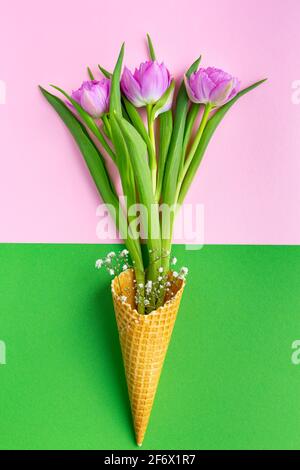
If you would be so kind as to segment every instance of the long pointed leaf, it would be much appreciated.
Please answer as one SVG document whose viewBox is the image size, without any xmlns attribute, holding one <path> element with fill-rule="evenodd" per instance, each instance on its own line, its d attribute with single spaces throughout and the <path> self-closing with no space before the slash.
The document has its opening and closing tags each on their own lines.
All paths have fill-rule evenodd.
<svg viewBox="0 0 300 470">
<path fill-rule="evenodd" d="M 87 67 L 87 70 L 90 80 L 95 80 L 95 78 L 90 68 L 91 67 Z"/>
<path fill-rule="evenodd" d="M 110 106 L 110 115 L 116 114 L 120 116 L 122 115 L 121 99 L 120 82 L 121 73 L 124 54 L 124 50 L 125 46 L 123 42 L 115 68 L 112 77 L 111 83 Z"/>
<path fill-rule="evenodd" d="M 153 122 L 159 114 L 160 110 L 164 107 L 170 98 L 173 98 L 174 91 L 175 87 L 175 82 L 176 81 L 172 80 L 171 84 L 162 96 L 153 107 L 151 112 L 152 116 L 152 117 Z"/>
<path fill-rule="evenodd" d="M 127 146 L 122 133 L 118 125 L 114 116 L 113 116 L 110 121 L 113 142 L 116 150 L 117 156 L 117 164 L 119 171 L 121 179 L 123 191 L 124 194 L 127 198 L 128 207 L 136 203 L 136 198 L 135 183 L 130 159 L 128 151 Z"/>
<path fill-rule="evenodd" d="M 152 61 L 155 61 L 156 60 L 156 56 L 153 45 L 151 38 L 149 34 L 147 34 L 147 39 L 149 51 L 149 54 Z"/>
<path fill-rule="evenodd" d="M 190 166 L 182 185 L 179 196 L 178 203 L 182 204 L 190 186 L 193 180 L 204 155 L 206 149 L 216 129 L 226 114 L 229 110 L 241 97 L 257 87 L 266 81 L 266 79 L 259 81 L 243 90 L 236 95 L 237 96 L 221 107 L 212 117 L 208 122 L 206 126 L 199 144 L 196 152 Z"/>
<path fill-rule="evenodd" d="M 135 107 L 127 98 L 123 96 L 123 100 L 126 111 L 127 112 L 130 119 L 130 120 L 145 142 L 147 146 L 148 152 L 148 153 L 153 152 L 153 148 L 147 131 L 146 130 L 144 123 L 139 113 Z"/>
<path fill-rule="evenodd" d="M 117 117 L 117 121 L 126 142 L 132 165 L 136 181 L 138 193 L 139 193 L 140 201 L 147 209 L 148 215 L 148 238 L 147 242 L 150 249 L 153 252 L 160 255 L 160 229 L 158 207 L 156 203 L 152 188 L 150 170 L 148 166 L 146 157 L 147 153 L 146 145 L 136 129 L 123 118 Z"/>
<path fill-rule="evenodd" d="M 83 156 L 100 195 L 104 203 L 114 208 L 111 214 L 121 235 L 125 242 L 136 265 L 140 271 L 143 271 L 143 264 L 139 244 L 127 234 L 127 222 L 121 209 L 117 198 L 112 187 L 104 164 L 104 160 L 101 154 L 91 139 L 82 123 L 78 120 L 65 104 L 56 96 L 51 94 L 41 87 L 39 88 L 46 99 L 56 111 L 68 128 L 73 136 Z"/>
<path fill-rule="evenodd" d="M 197 117 L 200 108 L 200 104 L 193 103 L 188 113 L 186 123 L 183 142 L 182 153 L 181 161 L 180 165 L 179 176 L 183 168 L 185 160 L 186 152 L 190 139 L 195 121 Z"/>
<path fill-rule="evenodd" d="M 164 174 L 166 162 L 167 157 L 173 129 L 173 122 L 172 111 L 170 110 L 164 113 L 159 116 L 160 136 L 159 150 L 158 169 L 157 187 L 156 196 L 156 200 L 159 201 L 160 199 L 161 193 Z"/>
<path fill-rule="evenodd" d="M 163 202 L 169 205 L 173 205 L 175 199 L 178 175 L 182 152 L 182 148 L 186 119 L 189 103 L 189 99 L 185 87 L 184 81 L 183 81 L 179 90 L 177 98 L 176 109 L 173 132 L 169 150 L 163 185 Z M 188 70 L 186 75 L 189 76 L 198 68 L 201 58 L 200 56 Z"/>
<path fill-rule="evenodd" d="M 98 67 L 101 72 L 104 76 L 105 77 L 109 79 L 112 77 L 112 74 L 109 72 L 104 68 L 100 65 L 98 63 Z"/>
<path fill-rule="evenodd" d="M 113 161 L 115 161 L 115 157 L 114 153 L 102 134 L 98 127 L 91 116 L 66 92 L 62 89 L 54 85 L 50 85 L 64 95 L 70 102 L 91 131 L 98 139 L 102 145 Z"/>
</svg>

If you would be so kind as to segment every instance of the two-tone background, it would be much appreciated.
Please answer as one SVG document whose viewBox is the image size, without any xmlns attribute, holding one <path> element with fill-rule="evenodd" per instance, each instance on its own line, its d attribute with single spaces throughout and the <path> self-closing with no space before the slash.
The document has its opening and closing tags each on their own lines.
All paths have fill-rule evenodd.
<svg viewBox="0 0 300 470">
<path fill-rule="evenodd" d="M 144 446 L 150 449 L 249 448 L 300 449 L 300 360 L 292 347 L 300 337 L 300 94 L 299 26 L 300 8 L 298 0 L 218 0 L 211 2 L 200 0 L 143 2 L 136 0 L 80 3 L 68 0 L 30 1 L 1 4 L 0 111 L 0 363 L 0 449 L 94 448 L 107 449 L 134 449 L 126 387 L 107 276 L 94 270 L 94 262 L 113 247 L 96 236 L 98 196 L 82 159 L 67 130 L 39 93 L 37 86 L 54 83 L 68 90 L 76 89 L 86 77 L 85 69 L 88 64 L 96 72 L 98 63 L 112 70 L 121 42 L 126 41 L 126 64 L 132 68 L 146 58 L 145 32 L 151 33 L 159 57 L 177 78 L 201 52 L 203 66 L 218 66 L 239 77 L 244 86 L 267 76 L 269 81 L 236 104 L 217 131 L 187 199 L 188 203 L 203 204 L 205 213 L 205 245 L 202 250 L 186 251 L 183 245 L 177 245 L 174 251 L 180 263 L 189 266 L 190 277 L 168 355 Z"/>
</svg>

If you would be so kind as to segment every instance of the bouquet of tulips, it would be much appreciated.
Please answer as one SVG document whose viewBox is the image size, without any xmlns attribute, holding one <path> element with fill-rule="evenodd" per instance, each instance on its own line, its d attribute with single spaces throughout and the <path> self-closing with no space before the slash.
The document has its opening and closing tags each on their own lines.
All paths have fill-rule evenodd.
<svg viewBox="0 0 300 470">
<path fill-rule="evenodd" d="M 137 441 L 141 445 L 146 431 L 162 367 L 172 332 L 184 287 L 187 268 L 182 268 L 179 272 L 171 269 L 177 260 L 171 258 L 172 235 L 176 213 L 183 203 L 212 135 L 227 112 L 239 98 L 261 84 L 262 80 L 242 90 L 238 79 L 215 67 L 199 68 L 201 58 L 197 59 L 186 72 L 175 98 L 175 82 L 165 65 L 157 60 L 151 39 L 147 35 L 150 59 L 139 66 L 133 73 L 126 67 L 122 70 L 124 47 L 123 43 L 113 74 L 99 65 L 102 78 L 96 79 L 88 67 L 89 79 L 70 95 L 60 88 L 54 86 L 68 101 L 63 100 L 42 88 L 42 93 L 64 121 L 79 146 L 102 199 L 107 206 L 126 246 L 119 254 L 109 253 L 105 259 L 96 261 L 99 269 L 103 264 L 113 276 L 112 293 L 127 379 Z M 120 177 L 122 191 L 118 193 L 107 167 L 107 159 L 112 159 Z"/>
</svg>

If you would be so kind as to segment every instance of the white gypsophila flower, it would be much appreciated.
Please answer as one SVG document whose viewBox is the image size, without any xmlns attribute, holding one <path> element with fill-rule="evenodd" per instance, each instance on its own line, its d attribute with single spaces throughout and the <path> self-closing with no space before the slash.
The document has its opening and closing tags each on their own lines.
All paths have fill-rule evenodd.
<svg viewBox="0 0 300 470">
<path fill-rule="evenodd" d="M 153 282 L 150 280 L 148 280 L 145 287 L 146 287 L 146 289 L 148 292 L 151 291 L 151 290 L 153 286 Z"/>
<path fill-rule="evenodd" d="M 125 303 L 127 301 L 127 297 L 123 295 L 119 297 L 121 298 L 120 299 L 122 303 Z"/>
<path fill-rule="evenodd" d="M 122 257 L 126 257 L 129 253 L 130 252 L 126 249 L 122 250 L 120 254 Z"/>
<path fill-rule="evenodd" d="M 177 258 L 175 257 L 173 257 L 171 261 L 171 265 L 176 265 L 177 262 Z"/>
<path fill-rule="evenodd" d="M 188 273 L 188 268 L 186 267 L 182 267 L 180 271 L 180 274 L 184 276 L 186 276 Z"/>
<path fill-rule="evenodd" d="M 144 305 L 147 306 L 150 304 L 150 301 L 147 299 L 144 300 Z"/>
<path fill-rule="evenodd" d="M 96 260 L 95 266 L 98 270 L 99 269 L 101 268 L 103 264 L 103 260 L 101 259 L 97 259 L 99 260 Z"/>
<path fill-rule="evenodd" d="M 163 277 L 159 276 L 158 279 L 159 282 L 162 281 Z"/>
<path fill-rule="evenodd" d="M 170 287 L 171 285 L 171 284 L 168 280 L 165 285 L 167 286 L 165 287 Z"/>
<path fill-rule="evenodd" d="M 128 269 L 128 265 L 126 264 L 124 264 L 122 269 L 124 270 L 122 271 L 126 271 Z"/>
<path fill-rule="evenodd" d="M 143 283 L 139 283 L 138 286 L 141 290 L 144 286 L 144 284 Z"/>
<path fill-rule="evenodd" d="M 111 252 L 107 254 L 107 258 L 112 258 L 116 256 L 116 253 L 115 252 Z"/>
<path fill-rule="evenodd" d="M 158 269 L 159 273 L 163 273 L 164 269 L 165 268 L 161 267 Z"/>
<path fill-rule="evenodd" d="M 177 278 L 179 274 L 177 273 L 179 272 L 174 271 L 173 273 L 173 277 Z"/>
<path fill-rule="evenodd" d="M 115 273 L 114 269 L 109 269 L 108 271 L 111 276 L 115 275 Z"/>
</svg>

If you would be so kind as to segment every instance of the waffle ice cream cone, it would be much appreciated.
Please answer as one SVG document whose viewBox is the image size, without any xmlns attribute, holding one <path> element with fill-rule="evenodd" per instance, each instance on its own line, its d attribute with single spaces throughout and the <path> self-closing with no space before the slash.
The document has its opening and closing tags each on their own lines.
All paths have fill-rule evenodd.
<svg viewBox="0 0 300 470">
<path fill-rule="evenodd" d="M 112 293 L 122 352 L 130 400 L 135 431 L 137 444 L 142 445 L 149 420 L 161 372 L 177 315 L 184 287 L 184 282 L 179 280 L 173 287 L 173 291 L 163 306 L 148 315 L 139 315 L 135 308 L 134 293 L 134 273 L 131 269 L 112 280 Z M 122 302 L 120 298 L 121 294 L 127 297 L 126 303 Z"/>
</svg>

